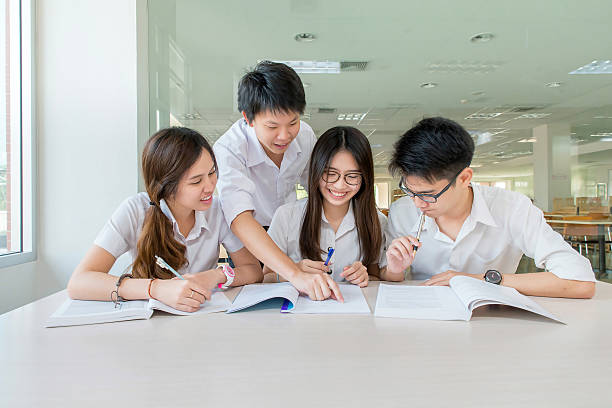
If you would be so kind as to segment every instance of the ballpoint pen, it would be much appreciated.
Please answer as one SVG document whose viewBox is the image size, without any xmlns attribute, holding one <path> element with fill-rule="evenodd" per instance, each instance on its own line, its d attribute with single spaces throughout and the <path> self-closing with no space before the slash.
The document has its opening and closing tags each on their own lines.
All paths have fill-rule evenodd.
<svg viewBox="0 0 612 408">
<path fill-rule="evenodd" d="M 422 213 L 420 217 L 419 225 L 416 237 L 417 241 L 420 241 L 420 237 L 424 224 L 425 219 L 425 215 Z M 413 246 L 413 251 L 416 253 L 418 249 L 418 246 L 414 245 Z"/>
<path fill-rule="evenodd" d="M 334 252 L 334 248 L 330 247 L 329 246 L 328 251 L 327 258 L 325 262 L 324 263 L 325 266 L 328 266 L 330 260 Z M 329 274 L 333 273 L 331 271 L 327 272 Z"/>
<path fill-rule="evenodd" d="M 173 268 L 168 264 L 166 262 L 163 258 L 159 257 L 160 256 L 155 255 L 156 263 L 158 266 L 171 272 L 177 277 L 184 280 L 186 279 L 182 276 Z"/>
</svg>

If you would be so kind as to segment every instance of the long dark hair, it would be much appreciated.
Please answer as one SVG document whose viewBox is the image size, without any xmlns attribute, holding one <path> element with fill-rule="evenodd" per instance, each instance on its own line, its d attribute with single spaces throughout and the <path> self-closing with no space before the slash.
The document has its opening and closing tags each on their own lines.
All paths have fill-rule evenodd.
<svg viewBox="0 0 612 408">
<path fill-rule="evenodd" d="M 372 154 L 369 142 L 363 133 L 356 128 L 340 126 L 329 129 L 320 137 L 315 145 L 310 159 L 308 189 L 309 193 L 306 210 L 302 224 L 300 235 L 300 248 L 303 259 L 321 260 L 324 253 L 320 247 L 321 214 L 323 206 L 323 198 L 319 188 L 319 183 L 324 172 L 328 167 L 334 155 L 342 150 L 350 153 L 358 164 L 362 175 L 362 182 L 359 190 L 352 200 L 356 226 L 358 233 L 362 263 L 366 266 L 378 262 L 379 253 L 382 242 L 382 230 L 378 218 L 374 195 L 374 172 Z"/>
<path fill-rule="evenodd" d="M 137 242 L 137 255 L 132 265 L 133 275 L 137 278 L 156 278 L 167 279 L 175 276 L 170 272 L 155 265 L 154 255 L 160 256 L 177 271 L 188 263 L 185 254 L 186 247 L 175 239 L 172 223 L 161 210 L 159 202 L 163 199 L 167 200 L 177 192 L 179 183 L 183 175 L 198 159 L 204 150 L 208 151 L 216 165 L 216 161 L 212 148 L 205 138 L 195 130 L 182 127 L 173 127 L 158 131 L 146 142 L 142 155 L 142 170 L 146 188 L 151 204 L 146 213 L 142 231 Z"/>
</svg>

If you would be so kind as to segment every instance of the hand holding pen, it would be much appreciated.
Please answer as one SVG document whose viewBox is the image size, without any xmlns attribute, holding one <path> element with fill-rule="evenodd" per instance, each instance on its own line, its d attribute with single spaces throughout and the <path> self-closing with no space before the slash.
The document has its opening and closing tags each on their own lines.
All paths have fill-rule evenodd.
<svg viewBox="0 0 612 408">
<path fill-rule="evenodd" d="M 195 279 L 186 279 L 160 257 L 156 256 L 154 261 L 158 266 L 171 272 L 178 277 L 171 279 L 152 279 L 148 288 L 148 295 L 157 300 L 176 309 L 187 312 L 196 312 L 204 302 L 211 297 L 211 291 L 201 286 Z"/>
<path fill-rule="evenodd" d="M 424 226 L 425 218 L 424 214 L 421 214 L 417 231 L 417 236 L 415 237 L 411 235 L 399 237 L 393 240 L 389 246 L 386 253 L 387 261 L 387 271 L 392 274 L 401 274 L 413 263 L 417 250 L 421 247 L 420 236 Z"/>
<path fill-rule="evenodd" d="M 333 254 L 334 250 L 333 248 L 329 247 L 326 261 L 315 261 L 307 259 L 304 259 L 297 263 L 298 268 L 304 272 L 315 274 L 326 273 L 331 275 L 332 271 L 330 267 L 331 263 L 330 261 Z"/>
</svg>

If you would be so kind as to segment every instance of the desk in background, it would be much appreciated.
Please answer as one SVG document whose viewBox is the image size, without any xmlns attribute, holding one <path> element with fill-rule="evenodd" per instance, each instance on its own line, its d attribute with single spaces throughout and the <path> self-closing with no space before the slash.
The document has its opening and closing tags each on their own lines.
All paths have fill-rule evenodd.
<svg viewBox="0 0 612 408">
<path fill-rule="evenodd" d="M 377 318 L 370 316 L 280 315 L 278 307 L 237 313 L 180 317 L 157 313 L 151 319 L 98 325 L 45 329 L 42 324 L 67 296 L 63 291 L 0 316 L 0 407 L 60 406 L 65 407 L 163 407 L 186 406 L 215 407 L 280 407 L 343 406 L 384 407 L 432 406 L 612 406 L 612 393 L 608 390 L 612 373 L 610 341 L 612 334 L 612 285 L 598 282 L 596 297 L 590 300 L 536 298 L 544 307 L 567 321 L 567 326 L 530 313 L 501 306 L 479 308 L 470 322 Z M 371 309 L 375 304 L 378 282 L 373 282 L 364 291 Z M 232 289 L 227 293 L 232 300 L 240 289 Z"/>
</svg>

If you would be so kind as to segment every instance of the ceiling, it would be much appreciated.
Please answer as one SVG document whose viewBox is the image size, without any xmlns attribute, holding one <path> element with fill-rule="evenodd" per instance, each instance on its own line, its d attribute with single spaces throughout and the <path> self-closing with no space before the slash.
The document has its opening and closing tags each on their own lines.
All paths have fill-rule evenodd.
<svg viewBox="0 0 612 408">
<path fill-rule="evenodd" d="M 572 75 L 568 73 L 594 60 L 612 59 L 612 1 L 561 2 L 557 0 L 500 2 L 467 0 L 418 2 L 398 1 L 291 0 L 258 2 L 235 0 L 221 2 L 149 0 L 149 58 L 151 110 L 169 111 L 183 125 L 196 128 L 214 142 L 239 116 L 235 100 L 237 82 L 247 69 L 262 60 L 368 61 L 365 71 L 343 72 L 339 74 L 301 74 L 306 85 L 307 107 L 304 119 L 320 134 L 330 127 L 343 124 L 355 125 L 368 136 L 372 144 L 378 176 L 384 175 L 391 148 L 398 137 L 423 116 L 441 115 L 456 120 L 472 133 L 477 145 L 475 160 L 477 175 L 529 174 L 532 168 L 532 128 L 542 124 L 556 124 L 572 140 L 577 164 L 586 145 L 591 145 L 587 152 L 604 152 L 590 157 L 589 164 L 612 163 L 612 143 L 590 135 L 612 132 L 612 74 Z M 297 42 L 294 35 L 305 32 L 315 34 L 316 41 Z M 493 40 L 473 43 L 471 37 L 480 33 L 493 33 Z M 338 120 L 338 114 L 360 114 L 357 120 Z M 421 88 L 423 83 L 437 83 L 435 88 Z M 546 86 L 553 82 L 561 82 L 559 87 Z"/>
</svg>

